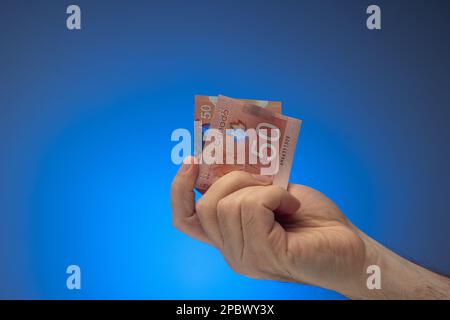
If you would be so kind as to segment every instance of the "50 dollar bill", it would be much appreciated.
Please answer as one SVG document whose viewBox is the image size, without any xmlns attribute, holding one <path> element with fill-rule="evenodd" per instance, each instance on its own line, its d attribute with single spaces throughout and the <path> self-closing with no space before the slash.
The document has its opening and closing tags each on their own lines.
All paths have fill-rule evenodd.
<svg viewBox="0 0 450 320">
<path fill-rule="evenodd" d="M 203 193 L 220 177 L 232 171 L 238 170 L 256 174 L 272 175 L 274 184 L 287 188 L 293 157 L 301 123 L 300 120 L 281 115 L 281 102 L 234 99 L 223 96 L 213 97 L 195 96 L 195 120 L 197 132 L 201 131 L 201 141 L 195 141 L 196 156 L 200 159 L 200 168 L 196 186 L 197 190 Z"/>
</svg>

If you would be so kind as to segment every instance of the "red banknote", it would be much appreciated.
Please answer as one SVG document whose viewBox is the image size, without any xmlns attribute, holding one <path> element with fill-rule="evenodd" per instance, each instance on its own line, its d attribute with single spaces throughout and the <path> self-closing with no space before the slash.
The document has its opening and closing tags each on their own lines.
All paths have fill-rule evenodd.
<svg viewBox="0 0 450 320">
<path fill-rule="evenodd" d="M 269 175 L 273 178 L 273 183 L 287 189 L 295 148 L 301 124 L 300 120 L 281 115 L 281 102 L 275 102 L 235 99 L 222 96 L 217 97 L 196 96 L 195 102 L 196 138 L 196 155 L 199 159 L 200 165 L 199 175 L 196 184 L 196 188 L 203 193 L 219 178 L 229 172 L 237 170 L 244 171 L 255 174 Z"/>
</svg>

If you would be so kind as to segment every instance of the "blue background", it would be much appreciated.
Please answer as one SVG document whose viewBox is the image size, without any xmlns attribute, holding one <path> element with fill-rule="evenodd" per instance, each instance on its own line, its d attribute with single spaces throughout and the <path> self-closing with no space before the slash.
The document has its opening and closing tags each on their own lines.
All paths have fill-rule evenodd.
<svg viewBox="0 0 450 320">
<path fill-rule="evenodd" d="M 290 180 L 317 188 L 334 200 L 355 225 L 393 250 L 439 272 L 450 273 L 449 226 L 450 133 L 449 122 L 450 26 L 448 1 L 375 1 L 382 9 L 382 31 L 370 31 L 365 27 L 367 1 L 81 1 L 82 31 L 68 31 L 65 24 L 68 1 L 1 1 L 0 8 L 0 298 L 175 298 L 329 299 L 343 297 L 333 292 L 315 287 L 253 280 L 234 274 L 216 251 L 172 229 L 169 201 L 170 183 L 178 167 L 171 163 L 171 132 L 177 128 L 192 128 L 194 94 L 202 94 L 282 100 L 285 114 L 304 120 Z M 66 266 L 77 263 L 82 269 L 82 291 L 66 290 Z"/>
</svg>

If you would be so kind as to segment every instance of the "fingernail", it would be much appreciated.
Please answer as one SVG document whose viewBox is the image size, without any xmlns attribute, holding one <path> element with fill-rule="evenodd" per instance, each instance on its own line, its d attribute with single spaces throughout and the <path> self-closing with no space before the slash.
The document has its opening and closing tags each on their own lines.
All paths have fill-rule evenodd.
<svg viewBox="0 0 450 320">
<path fill-rule="evenodd" d="M 183 163 L 180 169 L 180 172 L 186 172 L 191 166 L 193 164 L 197 163 L 196 160 L 196 158 L 191 156 L 187 156 L 183 161 Z"/>
<path fill-rule="evenodd" d="M 252 174 L 252 177 L 256 180 L 265 184 L 269 184 L 272 183 L 272 176 L 264 175 Z"/>
</svg>

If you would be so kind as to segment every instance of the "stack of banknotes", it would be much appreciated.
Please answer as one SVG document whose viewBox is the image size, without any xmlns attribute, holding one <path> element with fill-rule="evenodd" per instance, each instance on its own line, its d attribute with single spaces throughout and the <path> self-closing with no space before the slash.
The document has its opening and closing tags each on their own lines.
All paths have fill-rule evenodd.
<svg viewBox="0 0 450 320">
<path fill-rule="evenodd" d="M 196 184 L 196 189 L 203 193 L 220 177 L 232 171 L 244 171 L 254 174 L 271 176 L 273 184 L 287 189 L 291 167 L 301 124 L 301 120 L 281 115 L 281 102 L 238 99 L 221 96 L 203 96 L 199 95 L 195 97 L 194 129 L 195 135 L 194 142 L 195 154 L 199 162 L 199 174 Z"/>
</svg>

